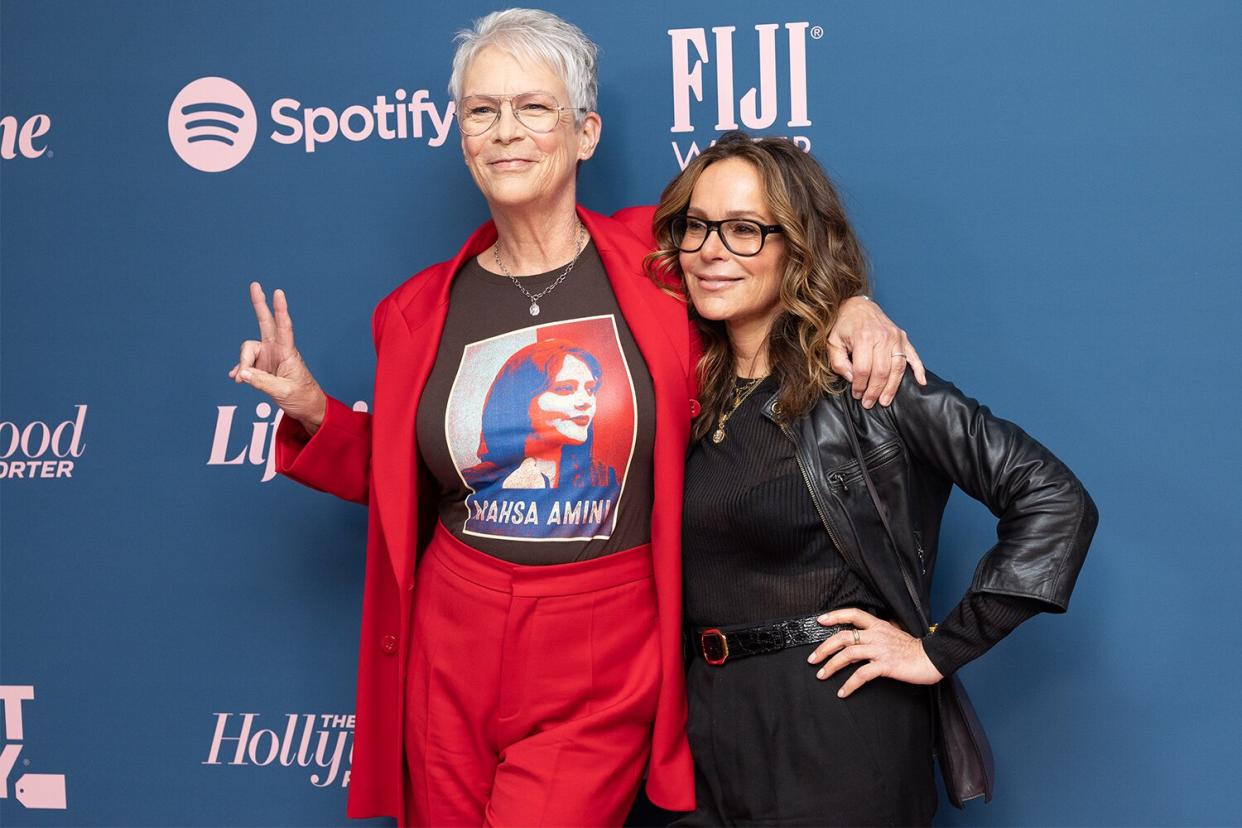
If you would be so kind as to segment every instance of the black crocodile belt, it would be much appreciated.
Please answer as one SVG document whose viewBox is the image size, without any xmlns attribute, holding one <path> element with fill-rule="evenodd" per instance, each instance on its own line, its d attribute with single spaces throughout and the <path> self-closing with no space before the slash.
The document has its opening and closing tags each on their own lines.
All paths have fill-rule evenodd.
<svg viewBox="0 0 1242 828">
<path fill-rule="evenodd" d="M 740 629 L 723 631 L 714 627 L 701 630 L 698 634 L 700 653 L 709 665 L 720 666 L 730 659 L 779 651 L 790 647 L 821 642 L 839 631 L 853 629 L 852 625 L 840 625 L 824 626 L 817 623 L 818 615 L 771 623 Z"/>
</svg>

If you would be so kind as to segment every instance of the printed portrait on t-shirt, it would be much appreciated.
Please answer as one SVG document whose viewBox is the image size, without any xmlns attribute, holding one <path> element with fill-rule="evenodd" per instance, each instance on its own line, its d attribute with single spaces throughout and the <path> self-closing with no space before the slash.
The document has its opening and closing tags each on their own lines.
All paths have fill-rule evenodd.
<svg viewBox="0 0 1242 828">
<path fill-rule="evenodd" d="M 530 327 L 466 345 L 450 394 L 446 419 L 446 436 L 456 469 L 471 493 L 467 497 L 464 534 L 518 540 L 580 540 L 611 537 L 635 443 L 636 397 L 613 317 L 597 316 Z"/>
</svg>

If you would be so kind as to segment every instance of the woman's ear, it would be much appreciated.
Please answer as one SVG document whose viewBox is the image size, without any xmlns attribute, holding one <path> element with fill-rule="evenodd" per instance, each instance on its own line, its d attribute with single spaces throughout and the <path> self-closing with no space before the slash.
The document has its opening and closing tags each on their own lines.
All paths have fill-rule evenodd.
<svg viewBox="0 0 1242 828">
<path fill-rule="evenodd" d="M 578 160 L 583 161 L 591 158 L 600 139 L 602 130 L 602 120 L 597 112 L 588 112 L 584 116 L 578 130 L 579 141 Z"/>
</svg>

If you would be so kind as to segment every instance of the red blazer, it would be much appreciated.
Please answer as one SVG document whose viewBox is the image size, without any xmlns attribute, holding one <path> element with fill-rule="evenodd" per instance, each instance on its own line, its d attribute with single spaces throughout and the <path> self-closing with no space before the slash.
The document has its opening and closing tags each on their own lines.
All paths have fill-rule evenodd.
<svg viewBox="0 0 1242 828">
<path fill-rule="evenodd" d="M 490 221 L 475 232 L 452 260 L 431 266 L 404 283 L 378 304 L 372 321 L 377 360 L 373 415 L 354 411 L 330 397 L 323 425 L 310 439 L 293 418 L 283 418 L 277 437 L 277 469 L 300 483 L 370 506 L 358 680 L 355 741 L 347 814 L 355 818 L 404 815 L 402 754 L 404 681 L 416 559 L 428 541 L 437 520 L 432 496 L 418 496 L 432 486 L 416 447 L 415 420 L 421 394 L 435 360 L 446 316 L 452 279 L 466 261 L 487 249 L 498 236 Z M 611 218 L 578 208 L 578 213 L 596 245 L 622 313 L 645 360 L 655 390 L 654 496 L 651 535 L 660 626 L 660 655 L 663 674 L 646 788 L 651 802 L 674 811 L 694 808 L 693 766 L 684 732 L 686 718 L 681 629 L 682 605 L 680 547 L 684 459 L 692 415 L 698 412 L 694 383 L 697 349 L 683 303 L 657 289 L 642 271 L 642 258 L 652 249 L 651 208 L 630 208 Z"/>
</svg>

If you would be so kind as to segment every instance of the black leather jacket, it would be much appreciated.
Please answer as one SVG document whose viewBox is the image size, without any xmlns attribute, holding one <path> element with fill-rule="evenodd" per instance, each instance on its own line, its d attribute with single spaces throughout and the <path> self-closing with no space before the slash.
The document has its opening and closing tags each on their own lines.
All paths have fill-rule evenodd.
<svg viewBox="0 0 1242 828">
<path fill-rule="evenodd" d="M 797 445 L 796 455 L 821 520 L 839 551 L 890 606 L 898 623 L 918 638 L 927 633 L 927 620 L 902 581 L 909 577 L 925 608 L 936 560 L 943 511 L 954 483 L 998 516 L 997 542 L 981 559 L 969 590 L 1035 599 L 1051 612 L 1064 612 L 1099 518 L 1096 507 L 1077 477 L 1049 451 L 1014 424 L 992 415 L 990 411 L 929 371 L 927 386 L 919 386 L 907 372 L 891 406 L 865 409 L 847 393 L 825 396 L 810 413 L 780 427 Z M 887 508 L 895 543 L 894 549 L 866 487 L 849 438 L 845 417 L 853 417 L 860 446 L 881 502 Z M 764 414 L 780 425 L 775 395 L 764 405 Z"/>
</svg>

